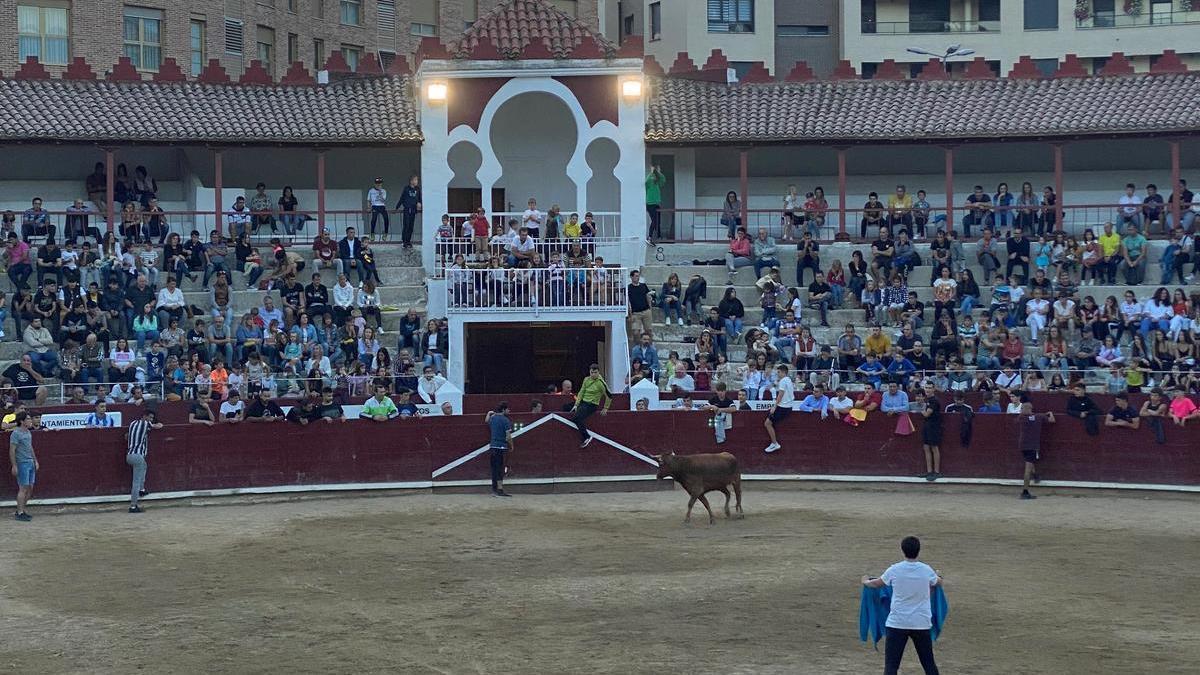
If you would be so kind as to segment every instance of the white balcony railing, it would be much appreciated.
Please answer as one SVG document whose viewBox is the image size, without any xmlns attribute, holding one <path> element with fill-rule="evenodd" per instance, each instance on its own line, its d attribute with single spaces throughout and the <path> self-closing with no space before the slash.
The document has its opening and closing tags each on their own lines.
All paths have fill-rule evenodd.
<svg viewBox="0 0 1200 675">
<path fill-rule="evenodd" d="M 589 226 L 593 229 L 592 236 L 601 238 L 608 237 L 617 237 L 620 232 L 620 213 L 607 211 L 592 211 L 593 219 Z M 516 211 L 508 212 L 493 212 L 487 217 L 494 234 L 497 226 L 503 231 L 507 231 L 509 220 L 514 219 L 521 222 L 524 212 Z M 461 234 L 460 226 L 471 218 L 472 213 L 450 213 L 451 223 L 455 230 L 456 235 Z M 560 209 L 564 224 L 572 213 L 576 213 L 581 224 L 585 221 L 586 210 L 578 211 L 567 209 Z M 543 224 L 541 235 L 547 235 L 547 228 Z"/>
<path fill-rule="evenodd" d="M 594 265 L 589 267 L 462 269 L 453 268 L 446 271 L 447 312 L 479 313 L 559 313 L 585 311 L 626 311 L 626 267 L 602 267 Z"/>
<path fill-rule="evenodd" d="M 602 237 L 570 240 L 560 239 L 554 240 L 534 239 L 532 252 L 536 254 L 537 265 L 547 267 L 557 259 L 565 266 L 575 259 L 577 266 L 582 259 L 590 263 L 600 257 L 603 264 L 621 263 L 621 239 L 614 237 Z M 477 263 L 485 265 L 494 258 L 501 266 L 514 266 L 517 262 L 505 237 L 493 237 L 485 244 L 467 238 L 437 239 L 435 246 L 435 271 L 440 277 L 462 256 L 461 264 Z"/>
</svg>

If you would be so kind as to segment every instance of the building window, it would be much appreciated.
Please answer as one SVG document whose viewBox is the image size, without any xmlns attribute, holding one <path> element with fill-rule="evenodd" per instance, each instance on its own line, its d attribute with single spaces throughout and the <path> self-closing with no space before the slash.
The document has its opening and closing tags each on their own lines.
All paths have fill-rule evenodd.
<svg viewBox="0 0 1200 675">
<path fill-rule="evenodd" d="M 578 18 L 578 5 L 577 0 L 551 0 L 551 4 L 561 11 L 572 17 Z"/>
<path fill-rule="evenodd" d="M 1051 77 L 1057 70 L 1059 66 L 1059 62 L 1057 58 L 1044 58 L 1042 59 L 1032 59 L 1033 63 L 1044 77 Z"/>
<path fill-rule="evenodd" d="M 708 33 L 754 33 L 754 19 L 753 12 L 754 0 L 708 0 Z"/>
<path fill-rule="evenodd" d="M 937 33 L 946 32 L 950 30 L 951 9 L 949 0 L 911 0 L 909 7 L 909 23 L 907 32 L 900 26 L 895 26 L 895 30 L 888 32 Z"/>
<path fill-rule="evenodd" d="M 385 71 L 390 68 L 396 59 L 396 53 L 394 52 L 381 50 L 379 53 L 380 65 Z"/>
<path fill-rule="evenodd" d="M 69 2 L 53 2 L 43 1 L 18 5 L 18 27 L 19 59 L 23 64 L 29 56 L 35 57 L 42 63 L 52 65 L 66 65 L 69 57 Z"/>
<path fill-rule="evenodd" d="M 650 40 L 657 40 L 661 39 L 661 2 L 650 3 Z"/>
<path fill-rule="evenodd" d="M 274 73 L 275 33 L 273 29 L 261 25 L 257 27 L 256 48 L 256 52 L 257 58 L 268 73 Z"/>
<path fill-rule="evenodd" d="M 830 36 L 830 29 L 828 25 L 777 25 L 777 36 L 782 37 L 787 37 L 800 36 L 804 37 L 813 36 Z"/>
<path fill-rule="evenodd" d="M 287 59 L 289 64 L 299 62 L 301 59 L 299 51 L 299 35 L 292 33 L 288 33 L 287 54 Z"/>
<path fill-rule="evenodd" d="M 464 0 L 463 5 L 463 16 L 464 30 L 474 24 L 478 17 L 478 0 Z"/>
<path fill-rule="evenodd" d="M 411 15 L 410 34 L 417 36 L 438 36 L 439 12 L 439 2 L 435 0 L 414 0 L 411 4 Z"/>
<path fill-rule="evenodd" d="M 377 19 L 379 31 L 381 36 L 394 37 L 396 26 L 396 4 L 395 0 L 379 0 L 377 11 Z"/>
<path fill-rule="evenodd" d="M 225 17 L 225 53 L 232 56 L 239 58 L 243 55 L 244 35 L 244 25 L 242 20 Z"/>
<path fill-rule="evenodd" d="M 349 25 L 356 26 L 361 25 L 362 19 L 362 0 L 340 0 L 340 22 L 344 25 Z"/>
<path fill-rule="evenodd" d="M 161 62 L 162 54 L 161 32 L 162 10 L 126 6 L 124 15 L 123 32 L 124 53 L 138 70 L 147 71 L 157 71 Z"/>
<path fill-rule="evenodd" d="M 1058 26 L 1058 0 L 1024 0 L 1024 30 L 1056 30 Z"/>
<path fill-rule="evenodd" d="M 628 15 L 623 18 L 622 26 L 623 28 L 623 34 L 622 39 L 623 41 L 623 36 L 634 35 L 635 25 L 635 15 Z"/>
<path fill-rule="evenodd" d="M 1093 27 L 1114 27 L 1116 18 L 1115 0 L 1093 0 Z"/>
<path fill-rule="evenodd" d="M 318 70 L 323 69 L 326 61 L 325 44 L 323 40 L 319 39 L 313 39 L 314 68 Z"/>
<path fill-rule="evenodd" d="M 979 20 L 981 23 L 986 22 L 1000 22 L 1000 0 L 979 0 Z"/>
<path fill-rule="evenodd" d="M 191 71 L 193 76 L 199 76 L 206 62 L 206 40 L 207 36 L 206 23 L 200 20 L 191 20 L 190 25 L 190 49 Z"/>
<path fill-rule="evenodd" d="M 341 49 L 344 58 L 352 71 L 357 71 L 362 57 L 363 51 L 362 47 L 343 45 Z"/>
</svg>

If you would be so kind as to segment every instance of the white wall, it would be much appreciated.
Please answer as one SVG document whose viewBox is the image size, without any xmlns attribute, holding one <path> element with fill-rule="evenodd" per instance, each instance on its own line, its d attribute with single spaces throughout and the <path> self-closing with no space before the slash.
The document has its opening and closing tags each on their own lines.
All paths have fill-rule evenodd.
<svg viewBox="0 0 1200 675">
<path fill-rule="evenodd" d="M 513 208 L 501 210 L 524 210 L 529 197 L 536 198 L 542 211 L 557 203 L 564 209 L 576 209 L 576 187 L 567 174 L 567 164 L 575 150 L 579 132 L 566 104 L 556 97 L 541 93 L 527 93 L 512 99 L 499 109 L 493 123 L 490 140 L 503 172 L 495 187 L 505 188 L 507 201 Z"/>
</svg>

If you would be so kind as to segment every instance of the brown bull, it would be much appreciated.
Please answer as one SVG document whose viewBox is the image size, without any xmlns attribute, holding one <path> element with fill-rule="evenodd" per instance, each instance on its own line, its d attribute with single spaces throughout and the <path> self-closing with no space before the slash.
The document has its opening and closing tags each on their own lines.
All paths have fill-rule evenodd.
<svg viewBox="0 0 1200 675">
<path fill-rule="evenodd" d="M 738 519 L 743 517 L 741 501 L 740 471 L 737 458 L 728 452 L 707 454 L 679 455 L 672 453 L 653 457 L 659 464 L 658 479 L 670 477 L 680 484 L 690 495 L 685 523 L 689 522 L 694 504 L 698 500 L 702 503 L 708 512 L 711 524 L 715 522 L 712 510 L 705 496 L 706 492 L 715 491 L 723 492 L 726 498 L 724 509 L 727 518 L 731 517 L 729 486 L 736 496 L 736 509 Z"/>
</svg>

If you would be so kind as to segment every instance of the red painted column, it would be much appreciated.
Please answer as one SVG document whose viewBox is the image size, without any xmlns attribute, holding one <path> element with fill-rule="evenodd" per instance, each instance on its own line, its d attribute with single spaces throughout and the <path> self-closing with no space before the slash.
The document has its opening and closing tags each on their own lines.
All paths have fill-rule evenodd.
<svg viewBox="0 0 1200 675">
<path fill-rule="evenodd" d="M 1173 215 L 1172 221 L 1175 226 L 1180 226 L 1182 213 L 1180 195 L 1179 182 L 1181 178 L 1180 159 L 1180 146 L 1178 140 L 1170 140 L 1169 145 L 1170 149 L 1171 193 L 1177 195 L 1171 207 L 1171 211 Z M 1168 226 L 1163 223 L 1164 234 Z"/>
<path fill-rule="evenodd" d="M 1053 144 L 1054 168 L 1054 188 L 1057 198 L 1055 210 L 1056 222 L 1057 229 L 1061 230 L 1065 230 L 1064 215 L 1064 205 L 1065 197 L 1063 193 L 1063 148 L 1064 144 L 1060 143 Z"/>
<path fill-rule="evenodd" d="M 846 147 L 837 147 L 837 154 L 838 178 L 838 202 L 839 224 L 839 232 L 836 238 L 839 240 L 849 240 L 849 235 L 847 229 L 847 206 Z"/>
<path fill-rule="evenodd" d="M 215 224 L 214 229 L 218 232 L 222 232 L 223 220 L 223 202 L 222 198 L 223 176 L 223 159 L 222 150 L 218 149 L 214 151 L 214 208 Z"/>
<path fill-rule="evenodd" d="M 326 227 L 326 155 L 324 150 L 317 150 L 317 205 L 319 229 Z"/>
<path fill-rule="evenodd" d="M 741 199 L 741 217 L 743 225 L 749 233 L 748 208 L 748 149 L 741 149 L 739 156 L 739 191 Z"/>
<path fill-rule="evenodd" d="M 953 187 L 954 167 L 954 146 L 946 146 L 944 149 L 945 171 L 946 222 L 946 231 L 948 232 L 954 228 L 954 191 Z"/>
<path fill-rule="evenodd" d="M 115 207 L 114 203 L 115 189 L 115 154 L 114 150 L 106 147 L 105 152 L 106 176 L 106 193 L 107 211 L 106 215 L 108 232 L 114 232 Z"/>
</svg>

